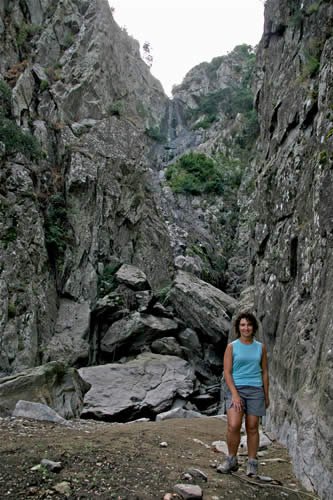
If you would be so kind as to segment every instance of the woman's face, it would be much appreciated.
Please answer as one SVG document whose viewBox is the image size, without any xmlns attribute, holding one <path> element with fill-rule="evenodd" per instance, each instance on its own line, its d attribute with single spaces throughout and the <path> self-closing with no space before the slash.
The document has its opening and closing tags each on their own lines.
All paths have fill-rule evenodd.
<svg viewBox="0 0 333 500">
<path fill-rule="evenodd" d="M 239 332 L 241 337 L 246 338 L 252 338 L 253 334 L 253 326 L 251 322 L 245 318 L 241 318 L 239 325 Z"/>
</svg>

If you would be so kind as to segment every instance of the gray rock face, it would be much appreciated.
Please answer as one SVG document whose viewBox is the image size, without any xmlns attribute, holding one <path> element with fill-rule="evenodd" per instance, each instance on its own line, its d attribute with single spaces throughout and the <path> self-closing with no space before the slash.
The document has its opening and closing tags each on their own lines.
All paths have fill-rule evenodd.
<svg viewBox="0 0 333 500">
<path fill-rule="evenodd" d="M 59 306 L 58 316 L 53 336 L 45 347 L 43 357 L 44 361 L 55 360 L 63 362 L 71 366 L 83 361 L 87 362 L 89 355 L 89 346 L 90 308 L 88 303 L 78 303 L 65 299 L 61 299 Z"/>
<path fill-rule="evenodd" d="M 20 3 L 6 13 L 6 36 L 0 31 L 0 73 L 12 90 L 11 119 L 35 136 L 42 151 L 42 159 L 34 161 L 20 153 L 9 157 L 5 145 L 1 151 L 0 240 L 1 277 L 0 298 L 1 319 L 0 324 L 0 373 L 6 374 L 34 366 L 47 359 L 65 359 L 72 363 L 77 354 L 68 354 L 69 349 L 77 350 L 79 358 L 86 357 L 87 347 L 83 339 L 87 326 L 82 324 L 82 331 L 66 336 L 69 327 L 60 332 L 62 305 L 56 331 L 59 295 L 90 306 L 97 301 L 103 270 L 114 260 L 136 265 L 145 272 L 153 288 L 158 289 L 171 281 L 172 273 L 172 257 L 167 228 L 156 208 L 147 168 L 146 152 L 148 139 L 145 130 L 158 124 L 167 100 L 160 85 L 140 57 L 138 43 L 115 24 L 107 0 L 62 2 L 28 0 L 23 8 Z M 18 53 L 16 40 L 18 27 L 27 25 L 30 32 Z M 57 212 L 59 197 L 63 197 L 62 213 Z M 0 15 L 4 19 L 5 11 L 2 5 Z"/>
<path fill-rule="evenodd" d="M 81 413 L 82 418 L 93 418 L 115 421 L 133 420 L 141 417 L 155 415 L 171 407 L 173 400 L 180 396 L 185 398 L 191 394 L 193 390 L 194 373 L 190 365 L 182 359 L 172 356 L 165 356 L 148 353 L 143 353 L 134 360 L 123 364 L 110 364 L 92 367 L 82 368 L 78 371 L 85 381 L 91 384 L 91 388 L 86 395 L 83 409 Z"/>
<path fill-rule="evenodd" d="M 84 395 L 91 386 L 81 378 L 76 369 L 67 367 L 63 364 L 58 362 L 51 362 L 44 365 L 24 371 L 8 377 L 0 378 L 0 416 L 10 416 L 18 401 L 23 400 L 44 404 L 50 407 L 65 419 L 78 417 L 82 408 Z"/>
<path fill-rule="evenodd" d="M 252 265 L 248 283 L 254 287 L 255 306 L 262 322 L 264 338 L 268 347 L 272 385 L 272 403 L 267 424 L 289 448 L 297 475 L 309 489 L 315 489 L 322 498 L 331 498 L 333 471 L 332 422 L 333 406 L 333 360 L 332 356 L 333 336 L 331 303 L 333 295 L 332 222 L 333 199 L 332 182 L 332 122 L 333 78 L 331 56 L 333 48 L 332 28 L 333 8 L 331 1 L 315 4 L 302 3 L 301 9 L 292 8 L 288 1 L 266 1 L 265 32 L 258 51 L 257 105 L 260 114 L 261 134 L 257 148 L 260 153 L 252 167 L 256 185 L 252 205 L 242 214 L 243 220 L 255 213 L 257 217 L 250 246 Z"/>
</svg>

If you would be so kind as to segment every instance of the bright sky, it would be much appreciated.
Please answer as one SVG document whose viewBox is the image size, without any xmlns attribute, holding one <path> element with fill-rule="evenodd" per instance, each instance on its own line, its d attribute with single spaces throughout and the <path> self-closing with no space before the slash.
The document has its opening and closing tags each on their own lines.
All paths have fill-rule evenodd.
<svg viewBox="0 0 333 500">
<path fill-rule="evenodd" d="M 152 49 L 153 63 L 151 69 L 152 74 L 160 80 L 166 93 L 170 96 L 172 86 L 181 82 L 187 72 L 196 65 L 205 61 L 209 62 L 215 57 L 226 54 L 237 45 L 244 43 L 254 46 L 259 42 L 263 31 L 263 0 L 109 0 L 110 5 L 115 9 L 114 14 L 115 20 L 121 27 L 125 27 L 128 33 L 140 42 L 141 48 L 144 42 L 149 42 Z"/>
</svg>

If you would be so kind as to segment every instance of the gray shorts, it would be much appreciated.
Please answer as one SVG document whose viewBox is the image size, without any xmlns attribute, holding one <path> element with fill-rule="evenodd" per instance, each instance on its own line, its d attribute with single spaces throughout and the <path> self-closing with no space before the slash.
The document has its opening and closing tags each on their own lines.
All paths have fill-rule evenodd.
<svg viewBox="0 0 333 500">
<path fill-rule="evenodd" d="M 243 410 L 246 415 L 261 416 L 265 416 L 266 412 L 265 399 L 263 387 L 241 386 L 236 388 L 242 400 L 243 404 Z M 225 397 L 226 407 L 226 411 L 232 407 L 232 400 L 229 388 L 226 393 L 226 399 Z"/>
</svg>

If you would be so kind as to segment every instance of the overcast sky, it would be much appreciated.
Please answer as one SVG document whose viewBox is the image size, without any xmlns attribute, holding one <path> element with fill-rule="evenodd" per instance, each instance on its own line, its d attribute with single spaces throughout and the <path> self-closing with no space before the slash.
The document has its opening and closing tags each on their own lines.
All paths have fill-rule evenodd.
<svg viewBox="0 0 333 500">
<path fill-rule="evenodd" d="M 254 46 L 259 42 L 263 29 L 263 0 L 109 0 L 110 5 L 115 9 L 114 16 L 118 24 L 122 27 L 126 27 L 128 33 L 138 40 L 142 48 L 143 42 L 149 42 L 152 48 L 153 63 L 151 69 L 152 74 L 160 80 L 166 93 L 170 96 L 172 86 L 181 82 L 187 72 L 196 65 L 205 61 L 210 62 L 212 58 L 226 54 L 239 44 L 246 43 Z"/>
</svg>

